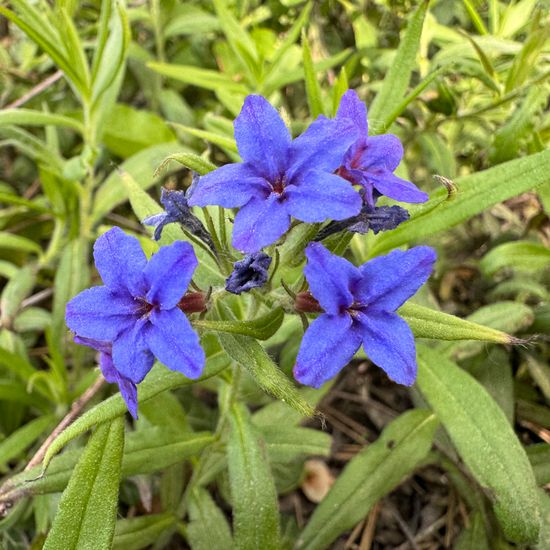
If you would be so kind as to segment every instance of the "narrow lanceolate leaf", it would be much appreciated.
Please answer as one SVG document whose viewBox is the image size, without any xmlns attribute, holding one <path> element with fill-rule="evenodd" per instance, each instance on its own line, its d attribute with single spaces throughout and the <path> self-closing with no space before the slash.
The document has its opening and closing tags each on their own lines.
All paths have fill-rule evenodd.
<svg viewBox="0 0 550 550">
<path fill-rule="evenodd" d="M 323 108 L 321 90 L 316 74 L 309 43 L 305 32 L 303 30 L 302 35 L 302 44 L 303 58 L 304 74 L 306 93 L 308 103 L 311 117 L 316 118 L 318 115 L 323 114 Z"/>
<path fill-rule="evenodd" d="M 450 315 L 442 312 L 408 302 L 400 308 L 399 313 L 408 323 L 416 337 L 443 340 L 477 340 L 503 344 L 513 343 L 516 339 L 504 332 Z"/>
<path fill-rule="evenodd" d="M 163 514 L 154 514 L 141 516 L 117 521 L 113 543 L 112 550 L 136 550 L 148 547 L 156 542 L 160 536 L 165 534 L 176 527 L 176 518 L 171 514 L 165 513 Z"/>
<path fill-rule="evenodd" d="M 67 487 L 62 496 L 55 519 L 44 546 L 44 550 L 107 550 L 111 548 L 116 521 L 121 465 L 124 443 L 124 419 L 117 419 L 112 422 L 101 425 L 91 437 L 87 447 L 77 465 Z"/>
<path fill-rule="evenodd" d="M 196 172 L 200 175 L 204 175 L 216 169 L 216 166 L 206 159 L 195 154 L 191 153 L 178 153 L 167 156 L 156 170 L 155 175 L 159 175 L 170 162 L 174 161 Z"/>
<path fill-rule="evenodd" d="M 310 416 L 314 415 L 314 409 L 303 399 L 294 385 L 277 366 L 258 342 L 254 339 L 246 336 L 223 333 L 219 333 L 218 338 L 221 345 L 229 356 L 235 361 L 246 368 L 263 390 L 269 394 L 285 402 L 291 407 L 305 416 Z"/>
<path fill-rule="evenodd" d="M 502 410 L 479 383 L 454 363 L 436 351 L 422 345 L 418 347 L 419 359 L 418 387 L 445 427 L 461 458 L 491 499 L 498 519 L 506 536 L 514 542 L 533 542 L 537 540 L 540 520 L 539 516 L 537 490 L 534 474 L 524 450 Z"/>
<path fill-rule="evenodd" d="M 370 108 L 369 119 L 374 122 L 386 119 L 403 100 L 413 71 L 416 67 L 416 58 L 420 42 L 424 19 L 428 8 L 428 2 L 423 0 L 410 17 L 407 28 L 397 50 L 395 58 L 384 79 L 382 87 L 376 96 Z M 381 133 L 388 129 L 378 127 Z M 375 123 L 373 129 L 378 128 Z"/>
<path fill-rule="evenodd" d="M 266 340 L 275 334 L 280 327 L 284 317 L 284 311 L 280 308 L 276 308 L 268 313 L 256 319 L 247 321 L 225 321 L 197 320 L 193 321 L 193 326 L 197 328 L 215 332 L 221 332 L 233 334 L 238 334 L 262 340 Z"/>
<path fill-rule="evenodd" d="M 264 444 L 254 429 L 247 409 L 241 404 L 232 405 L 230 414 L 231 428 L 228 444 L 228 466 L 233 508 L 235 547 L 240 550 L 271 549 L 276 550 L 280 549 L 279 536 L 279 520 L 277 496 L 274 481 L 266 454 Z"/>
<path fill-rule="evenodd" d="M 186 528 L 186 536 L 193 550 L 206 550 L 230 548 L 234 547 L 230 528 L 224 514 L 216 504 L 206 489 L 197 486 L 190 495 L 189 510 L 190 521 Z"/>
<path fill-rule="evenodd" d="M 45 455 L 42 467 L 42 473 L 45 472 L 52 458 L 70 441 L 89 430 L 95 425 L 104 423 L 124 415 L 127 411 L 126 405 L 120 394 L 116 394 L 85 413 L 66 429 L 55 439 Z M 138 402 L 142 403 L 165 391 L 183 386 L 190 385 L 214 376 L 226 368 L 227 364 L 214 362 L 209 365 L 207 357 L 207 366 L 203 374 L 199 379 L 193 380 L 187 378 L 180 373 L 169 371 L 158 364 L 140 385 L 138 392 Z"/>
<path fill-rule="evenodd" d="M 429 452 L 437 424 L 436 416 L 430 411 L 418 409 L 403 414 L 386 427 L 378 440 L 364 449 L 350 461 L 328 494 L 316 509 L 297 542 L 296 547 L 311 550 L 319 550 L 331 547 L 331 543 L 340 535 L 353 527 L 366 517 L 371 507 L 381 498 L 396 487 L 406 475 L 410 474 Z"/>
<path fill-rule="evenodd" d="M 485 276 L 490 277 L 495 273 L 502 268 L 510 268 L 514 270 L 532 272 L 540 271 L 550 266 L 550 249 L 544 245 L 535 242 L 522 240 L 523 241 L 508 242 L 495 247 L 489 253 L 484 256 L 479 265 L 482 272 Z"/>
<path fill-rule="evenodd" d="M 413 241 L 431 236 L 461 223 L 495 204 L 550 182 L 550 150 L 538 153 L 504 163 L 484 171 L 459 178 L 455 181 L 458 191 L 453 200 L 445 201 L 447 190 L 441 189 L 432 194 L 430 201 L 409 220 L 403 223 L 397 228 L 378 237 L 371 251 L 371 255 L 375 256 Z"/>
<path fill-rule="evenodd" d="M 10 125 L 35 126 L 48 126 L 46 125 L 65 127 L 73 129 L 80 133 L 84 133 L 84 127 L 82 123 L 75 119 L 61 115 L 29 109 L 6 109 L 0 112 L 0 126 Z"/>
</svg>

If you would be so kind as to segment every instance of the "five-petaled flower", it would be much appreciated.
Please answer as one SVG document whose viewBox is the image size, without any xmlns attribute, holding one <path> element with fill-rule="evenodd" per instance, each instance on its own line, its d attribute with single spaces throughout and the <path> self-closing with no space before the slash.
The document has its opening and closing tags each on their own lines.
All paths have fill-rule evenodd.
<svg viewBox="0 0 550 550">
<path fill-rule="evenodd" d="M 200 376 L 206 359 L 198 338 L 187 318 L 178 305 L 185 293 L 198 262 L 190 244 L 182 241 L 163 247 L 148 261 L 137 239 L 127 235 L 119 228 L 113 228 L 98 238 L 94 246 L 94 260 L 105 286 L 98 286 L 83 291 L 69 302 L 66 309 L 66 321 L 68 326 L 79 338 L 88 339 L 87 345 L 100 349 L 90 344 L 90 340 L 111 344 L 112 365 L 123 378 L 136 384 L 142 381 L 153 365 L 155 357 L 169 368 L 194 379 Z"/>
<path fill-rule="evenodd" d="M 234 294 L 239 294 L 264 285 L 268 279 L 268 270 L 273 258 L 262 252 L 257 252 L 246 256 L 241 260 L 235 263 L 233 271 L 226 280 L 226 290 Z"/>
<path fill-rule="evenodd" d="M 206 206 L 213 204 L 231 208 L 241 207 L 234 220 L 233 241 L 235 248 L 248 253 L 255 252 L 279 239 L 289 227 L 291 216 L 305 222 L 320 222 L 330 219 L 345 219 L 358 214 L 361 208 L 361 196 L 348 182 L 333 173 L 342 163 L 343 155 L 358 137 L 353 122 L 342 117 L 332 120 L 320 117 L 301 135 L 293 141 L 285 124 L 277 112 L 261 95 L 248 95 L 242 109 L 234 124 L 236 141 L 243 163 L 228 164 L 201 177 L 188 199 L 190 205 Z"/>
<path fill-rule="evenodd" d="M 398 166 L 403 156 L 403 148 L 399 140 L 395 135 L 389 134 L 373 136 L 368 135 L 367 109 L 354 90 L 349 90 L 342 96 L 335 120 L 352 120 L 358 133 L 358 138 L 347 151 L 337 173 L 354 184 L 362 186 L 365 203 L 373 207 L 378 196 L 383 195 L 398 201 L 412 203 L 421 203 L 428 200 L 428 195 L 420 190 L 412 183 L 396 176 L 393 172 Z"/>
<path fill-rule="evenodd" d="M 406 251 L 395 250 L 385 256 L 374 258 L 358 268 L 343 258 L 332 254 L 321 243 L 310 243 L 306 249 L 307 263 L 304 272 L 312 293 L 325 312 L 312 322 L 303 338 L 294 369 L 295 379 L 304 384 L 317 387 L 337 374 L 351 359 L 362 344 L 368 357 L 386 372 L 391 379 L 400 384 L 411 385 L 415 382 L 417 368 L 414 338 L 409 326 L 395 311 L 426 281 L 432 271 L 436 256 L 432 247 L 418 246 Z"/>
</svg>

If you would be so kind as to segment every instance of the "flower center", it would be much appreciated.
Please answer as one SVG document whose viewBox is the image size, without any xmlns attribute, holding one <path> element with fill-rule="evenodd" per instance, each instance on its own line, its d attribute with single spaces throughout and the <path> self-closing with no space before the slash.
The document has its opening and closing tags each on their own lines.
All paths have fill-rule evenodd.
<svg viewBox="0 0 550 550">
<path fill-rule="evenodd" d="M 274 193 L 281 195 L 284 191 L 284 189 L 286 185 L 286 177 L 287 176 L 283 175 L 282 176 L 278 176 L 276 180 L 275 181 L 271 183 L 272 188 Z"/>
<path fill-rule="evenodd" d="M 354 302 L 347 308 L 344 310 L 348 313 L 354 318 L 358 316 L 360 313 L 364 313 L 367 307 L 367 305 L 356 302 Z"/>
<path fill-rule="evenodd" d="M 145 299 L 141 298 L 137 298 L 138 304 L 137 313 L 138 313 L 140 317 L 144 317 L 148 316 L 155 306 L 152 304 L 148 303 Z"/>
</svg>

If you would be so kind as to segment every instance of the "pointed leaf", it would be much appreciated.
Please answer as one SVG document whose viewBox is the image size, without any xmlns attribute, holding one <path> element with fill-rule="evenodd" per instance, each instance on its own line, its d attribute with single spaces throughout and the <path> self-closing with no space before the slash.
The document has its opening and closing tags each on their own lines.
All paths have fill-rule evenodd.
<svg viewBox="0 0 550 550">
<path fill-rule="evenodd" d="M 419 344 L 419 362 L 418 387 L 443 424 L 462 459 L 478 482 L 487 489 L 500 523 L 507 537 L 516 542 L 533 542 L 537 540 L 540 520 L 538 506 L 537 489 L 533 472 L 525 452 L 504 413 L 477 381 L 451 361 L 436 351 Z"/>
</svg>

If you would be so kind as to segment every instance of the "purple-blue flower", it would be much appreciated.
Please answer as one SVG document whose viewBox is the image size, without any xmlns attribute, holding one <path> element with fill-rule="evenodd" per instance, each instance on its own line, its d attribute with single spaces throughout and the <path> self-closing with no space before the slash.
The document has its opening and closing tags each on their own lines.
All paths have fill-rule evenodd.
<svg viewBox="0 0 550 550">
<path fill-rule="evenodd" d="M 234 221 L 233 246 L 247 253 L 255 252 L 279 239 L 289 227 L 291 216 L 305 222 L 319 222 L 329 219 L 344 219 L 358 214 L 361 208 L 361 197 L 349 182 L 332 173 L 341 165 L 344 154 L 358 137 L 353 122 L 342 117 L 331 121 L 321 116 L 300 136 L 293 140 L 285 124 L 276 110 L 261 95 L 251 95 L 246 98 L 241 112 L 234 122 L 235 136 L 239 152 L 244 162 L 228 164 L 201 177 L 189 198 L 189 205 L 204 206 L 214 204 L 229 208 L 240 207 Z"/>
<path fill-rule="evenodd" d="M 73 342 L 90 347 L 99 352 L 99 363 L 100 369 L 105 379 L 109 383 L 116 383 L 131 415 L 137 420 L 137 409 L 138 405 L 137 396 L 137 387 L 134 382 L 120 373 L 114 366 L 112 356 L 112 345 L 108 342 L 104 342 L 82 337 L 75 336 Z"/>
<path fill-rule="evenodd" d="M 372 362 L 384 370 L 393 381 L 406 385 L 413 385 L 417 369 L 414 337 L 407 323 L 395 312 L 428 279 L 437 255 L 431 247 L 417 246 L 405 252 L 396 250 L 385 256 L 374 258 L 358 268 L 343 258 L 332 254 L 321 243 L 310 243 L 306 249 L 307 264 L 304 271 L 310 290 L 325 312 L 312 322 L 304 335 L 294 369 L 294 375 L 299 382 L 316 388 L 336 375 L 351 359 L 361 345 Z"/>
<path fill-rule="evenodd" d="M 273 258 L 262 252 L 257 252 L 246 256 L 241 260 L 235 263 L 233 271 L 226 280 L 226 290 L 234 294 L 239 294 L 264 285 L 268 279 L 268 270 Z"/>
<path fill-rule="evenodd" d="M 403 148 L 399 140 L 395 135 L 389 134 L 374 136 L 368 136 L 367 110 L 365 105 L 359 98 L 355 91 L 349 90 L 342 96 L 335 120 L 352 120 L 355 126 L 359 136 L 346 153 L 344 160 L 337 172 L 342 177 L 355 184 L 361 185 L 364 191 L 364 200 L 369 206 L 374 206 L 377 196 L 383 195 L 398 201 L 412 203 L 421 203 L 428 200 L 428 195 L 420 190 L 412 183 L 396 176 L 392 173 L 398 166 L 403 156 Z"/>
<path fill-rule="evenodd" d="M 142 381 L 153 365 L 155 357 L 170 369 L 181 372 L 189 378 L 199 378 L 204 366 L 205 357 L 197 335 L 192 329 L 189 321 L 178 305 L 185 293 L 198 262 L 190 244 L 180 241 L 161 248 L 148 262 L 137 239 L 127 235 L 119 228 L 115 227 L 98 238 L 94 246 L 94 260 L 105 286 L 98 286 L 83 291 L 69 302 L 66 309 L 66 321 L 69 328 L 80 338 L 110 343 L 112 347 L 112 364 L 120 376 L 136 384 Z"/>
</svg>

